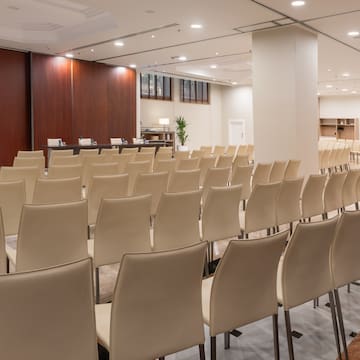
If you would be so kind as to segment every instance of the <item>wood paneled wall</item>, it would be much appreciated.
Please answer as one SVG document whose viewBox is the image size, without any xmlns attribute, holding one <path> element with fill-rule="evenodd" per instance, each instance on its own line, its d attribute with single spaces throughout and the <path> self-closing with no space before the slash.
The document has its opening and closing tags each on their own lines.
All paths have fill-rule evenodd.
<svg viewBox="0 0 360 360">
<path fill-rule="evenodd" d="M 28 54 L 12 51 L 0 49 L 0 165 L 11 165 L 14 157 L 19 149 L 30 149 L 31 134 L 30 129 L 29 83 L 28 58 Z"/>
</svg>

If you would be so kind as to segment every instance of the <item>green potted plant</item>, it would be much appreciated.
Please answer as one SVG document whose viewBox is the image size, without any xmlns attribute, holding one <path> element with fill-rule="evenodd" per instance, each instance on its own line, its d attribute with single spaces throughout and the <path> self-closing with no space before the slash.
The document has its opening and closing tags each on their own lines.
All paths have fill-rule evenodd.
<svg viewBox="0 0 360 360">
<path fill-rule="evenodd" d="M 176 134 L 180 143 L 179 147 L 178 145 L 178 150 L 181 151 L 187 151 L 188 149 L 189 148 L 185 145 L 187 138 L 188 140 L 188 135 L 186 131 L 187 124 L 183 116 L 178 116 L 176 119 Z"/>
</svg>

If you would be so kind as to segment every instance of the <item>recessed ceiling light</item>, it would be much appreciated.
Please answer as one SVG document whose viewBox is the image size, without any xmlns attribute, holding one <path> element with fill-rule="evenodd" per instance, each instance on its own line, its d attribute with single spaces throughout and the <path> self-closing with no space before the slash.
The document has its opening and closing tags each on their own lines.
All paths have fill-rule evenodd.
<svg viewBox="0 0 360 360">
<path fill-rule="evenodd" d="M 214 79 L 213 77 L 212 81 L 216 81 L 215 77 Z"/>
<path fill-rule="evenodd" d="M 211 69 L 216 69 L 217 67 L 217 65 L 215 64 L 211 65 L 210 66 Z"/>
<path fill-rule="evenodd" d="M 235 82 L 232 82 L 232 85 L 237 85 L 237 82 L 233 81 Z"/>
<path fill-rule="evenodd" d="M 75 56 L 71 53 L 67 53 L 64 55 L 68 58 L 72 58 Z"/>
<path fill-rule="evenodd" d="M 331 89 L 329 88 L 333 88 L 333 85 L 329 84 L 328 85 L 327 83 L 326 88 Z"/>
<path fill-rule="evenodd" d="M 155 38 L 156 37 L 153 33 L 153 35 L 151 35 L 151 38 Z"/>
<path fill-rule="evenodd" d="M 190 28 L 191 27 L 193 29 L 201 29 L 203 26 L 200 24 L 191 24 Z"/>
<path fill-rule="evenodd" d="M 93 47 L 91 50 L 90 48 L 90 52 L 94 52 L 94 51 Z"/>
<path fill-rule="evenodd" d="M 124 73 L 126 70 L 126 68 L 122 66 L 117 66 L 116 69 L 117 72 L 120 73 Z"/>
<path fill-rule="evenodd" d="M 350 75 L 350 74 L 346 72 L 347 73 L 343 73 L 342 76 L 345 77 L 349 77 Z"/>
<path fill-rule="evenodd" d="M 216 52 L 215 55 L 218 56 L 219 54 L 219 52 Z"/>
<path fill-rule="evenodd" d="M 333 71 L 329 68 L 326 70 L 329 72 Z"/>
<path fill-rule="evenodd" d="M 346 88 L 342 88 L 344 89 L 341 89 L 341 91 L 346 92 L 350 90 Z"/>
<path fill-rule="evenodd" d="M 121 41 L 116 41 L 115 40 L 114 45 L 120 47 L 124 46 L 124 43 Z"/>
<path fill-rule="evenodd" d="M 178 60 L 182 61 L 186 61 L 187 59 L 187 57 L 185 56 L 180 56 L 179 55 Z"/>
<path fill-rule="evenodd" d="M 356 37 L 360 35 L 360 32 L 358 31 L 350 31 L 349 33 L 348 31 L 348 36 L 352 37 Z"/>
<path fill-rule="evenodd" d="M 350 93 L 355 94 L 357 94 L 357 92 L 358 91 L 354 90 Z"/>
<path fill-rule="evenodd" d="M 136 64 L 130 64 L 129 67 L 132 68 L 136 68 Z"/>
<path fill-rule="evenodd" d="M 317 95 L 320 96 L 321 95 L 320 92 L 317 92 Z"/>
<path fill-rule="evenodd" d="M 297 7 L 303 6 L 305 5 L 305 1 L 301 0 L 294 0 L 296 1 L 292 1 L 291 4 L 292 6 Z"/>
</svg>

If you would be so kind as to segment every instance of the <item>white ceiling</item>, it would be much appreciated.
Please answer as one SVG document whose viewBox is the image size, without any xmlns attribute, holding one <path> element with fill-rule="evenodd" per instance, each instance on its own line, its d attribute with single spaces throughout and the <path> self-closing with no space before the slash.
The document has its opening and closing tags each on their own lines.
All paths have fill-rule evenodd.
<svg viewBox="0 0 360 360">
<path fill-rule="evenodd" d="M 319 33 L 319 91 L 321 95 L 334 94 L 351 94 L 355 91 L 360 94 L 360 38 L 352 38 L 347 35 L 348 31 L 356 30 L 360 31 L 360 0 L 307 0 L 305 6 L 298 8 L 291 7 L 291 0 L 188 0 L 176 1 L 154 0 L 101 0 L 0 0 L 0 47 L 45 53 L 63 55 L 68 52 L 72 52 L 76 58 L 95 61 L 122 66 L 136 65 L 139 70 L 163 72 L 180 76 L 198 78 L 225 84 L 251 84 L 251 31 L 293 23 L 297 23 Z M 191 29 L 190 25 L 195 23 L 204 25 L 202 29 Z M 114 47 L 114 40 L 122 40 L 124 47 Z M 179 61 L 178 56 L 187 56 L 187 61 Z M 348 77 L 341 76 L 348 72 Z"/>
</svg>

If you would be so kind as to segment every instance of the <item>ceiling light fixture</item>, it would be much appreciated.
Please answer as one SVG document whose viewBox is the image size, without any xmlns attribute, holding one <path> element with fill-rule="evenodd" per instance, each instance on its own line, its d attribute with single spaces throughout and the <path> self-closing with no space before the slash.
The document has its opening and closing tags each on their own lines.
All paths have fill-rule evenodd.
<svg viewBox="0 0 360 360">
<path fill-rule="evenodd" d="M 342 76 L 344 77 L 348 77 L 351 75 L 348 73 L 343 73 Z"/>
<path fill-rule="evenodd" d="M 136 64 L 130 64 L 129 67 L 132 68 L 136 68 Z"/>
<path fill-rule="evenodd" d="M 191 27 L 193 29 L 200 29 L 204 27 L 200 24 L 191 24 L 190 28 Z"/>
<path fill-rule="evenodd" d="M 71 53 L 67 53 L 64 55 L 68 58 L 72 58 L 75 56 Z"/>
<path fill-rule="evenodd" d="M 353 37 L 358 37 L 360 34 L 360 32 L 358 31 L 350 31 L 346 34 L 348 34 L 348 36 Z"/>
<path fill-rule="evenodd" d="M 219 54 L 219 52 L 216 52 L 215 55 L 218 56 Z"/>
<path fill-rule="evenodd" d="M 178 60 L 182 61 L 186 61 L 187 59 L 187 57 L 185 56 L 180 56 L 179 55 Z"/>
<path fill-rule="evenodd" d="M 333 85 L 329 84 L 328 85 L 327 83 L 326 88 L 331 89 L 329 88 L 333 88 Z"/>
<path fill-rule="evenodd" d="M 237 85 L 237 82 L 235 81 L 230 84 L 234 85 Z"/>
<path fill-rule="evenodd" d="M 91 50 L 90 48 L 90 52 L 94 52 L 94 51 L 93 47 Z"/>
<path fill-rule="evenodd" d="M 153 33 L 153 35 L 151 35 L 151 38 L 155 38 L 156 37 Z"/>
<path fill-rule="evenodd" d="M 296 1 L 292 1 L 291 4 L 293 7 L 300 7 L 305 5 L 305 1 L 301 0 L 294 0 Z"/>
<path fill-rule="evenodd" d="M 217 67 L 217 65 L 215 64 L 211 65 L 210 66 L 211 69 L 216 69 Z"/>
<path fill-rule="evenodd" d="M 350 91 L 346 88 L 341 89 L 342 92 L 345 92 Z"/>
<path fill-rule="evenodd" d="M 355 94 L 357 94 L 357 92 L 358 91 L 354 90 L 350 93 Z"/>
<path fill-rule="evenodd" d="M 115 40 L 114 45 L 120 47 L 124 46 L 124 43 L 121 41 L 116 41 Z"/>
</svg>

